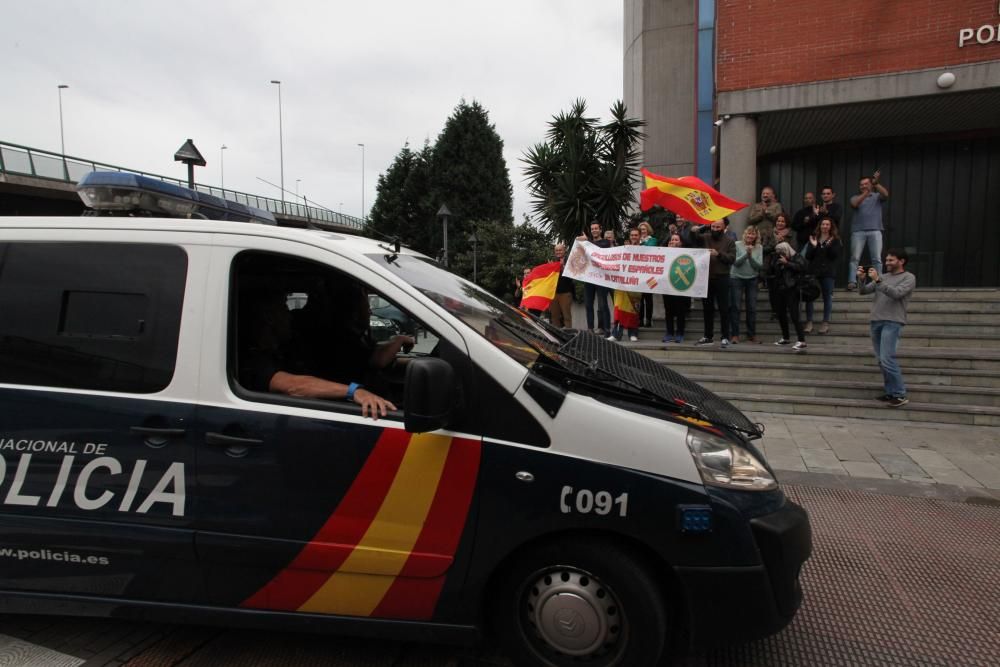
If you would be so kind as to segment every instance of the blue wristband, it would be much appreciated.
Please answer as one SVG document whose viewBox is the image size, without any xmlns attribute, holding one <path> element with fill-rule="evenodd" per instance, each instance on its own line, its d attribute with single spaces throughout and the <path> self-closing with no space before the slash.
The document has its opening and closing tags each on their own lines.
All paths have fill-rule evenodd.
<svg viewBox="0 0 1000 667">
<path fill-rule="evenodd" d="M 362 388 L 362 385 L 353 382 L 349 384 L 346 396 L 346 400 L 353 400 L 356 390 Z"/>
</svg>

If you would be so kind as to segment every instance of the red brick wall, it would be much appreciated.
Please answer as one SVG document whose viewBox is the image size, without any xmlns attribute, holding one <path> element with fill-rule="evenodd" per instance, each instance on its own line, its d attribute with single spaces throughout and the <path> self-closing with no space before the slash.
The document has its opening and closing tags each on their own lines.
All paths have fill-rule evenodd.
<svg viewBox="0 0 1000 667">
<path fill-rule="evenodd" d="M 717 87 L 719 92 L 895 72 L 1000 59 L 1000 42 L 981 45 L 974 38 L 962 48 L 958 47 L 959 29 L 989 24 L 1000 31 L 997 0 L 717 0 Z"/>
</svg>

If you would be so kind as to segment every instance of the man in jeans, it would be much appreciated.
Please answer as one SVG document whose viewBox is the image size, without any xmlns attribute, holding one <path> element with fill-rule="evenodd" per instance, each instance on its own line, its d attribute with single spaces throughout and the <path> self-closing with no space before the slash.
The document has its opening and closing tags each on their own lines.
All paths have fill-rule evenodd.
<svg viewBox="0 0 1000 667">
<path fill-rule="evenodd" d="M 717 305 L 719 314 L 721 333 L 720 348 L 724 349 L 729 347 L 730 324 L 729 317 L 730 271 L 735 259 L 735 243 L 725 235 L 725 223 L 721 220 L 715 220 L 710 226 L 705 226 L 692 235 L 693 245 L 709 249 L 710 261 L 707 296 L 702 300 L 704 327 L 704 336 L 694 344 L 700 346 L 713 345 L 714 310 Z"/>
<path fill-rule="evenodd" d="M 585 311 L 588 329 L 599 335 L 607 335 L 611 330 L 610 313 L 607 299 L 612 291 L 607 288 L 584 282 L 584 295 Z M 601 224 L 595 221 L 590 224 L 591 237 L 590 242 L 599 247 L 604 248 L 610 248 L 612 243 L 604 238 Z M 597 329 L 594 328 L 594 303 L 596 297 L 597 303 Z M 579 240 L 585 238 L 581 236 Z"/>
<path fill-rule="evenodd" d="M 872 265 L 876 272 L 881 272 L 882 234 L 883 230 L 882 215 L 882 202 L 889 198 L 888 190 L 879 182 L 880 171 L 876 170 L 872 176 L 861 178 L 859 184 L 859 194 L 852 196 L 849 201 L 855 212 L 851 223 L 852 227 L 848 268 L 848 291 L 857 287 L 853 273 L 855 268 L 859 265 L 863 250 L 866 244 Z"/>
<path fill-rule="evenodd" d="M 909 257 L 903 249 L 889 249 L 885 261 L 886 273 L 881 275 L 874 267 L 867 268 L 867 273 L 862 265 L 857 267 L 856 278 L 860 285 L 859 294 L 875 294 L 870 317 L 870 329 L 874 351 L 884 378 L 884 394 L 877 399 L 893 407 L 899 407 L 908 403 L 905 384 L 895 355 L 903 327 L 906 323 L 907 306 L 916 284 L 916 276 L 904 269 Z"/>
</svg>

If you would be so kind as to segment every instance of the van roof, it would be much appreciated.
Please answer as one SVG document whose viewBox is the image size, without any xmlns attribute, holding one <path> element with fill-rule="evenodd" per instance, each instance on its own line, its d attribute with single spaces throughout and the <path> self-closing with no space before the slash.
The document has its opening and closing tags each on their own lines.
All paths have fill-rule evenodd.
<svg viewBox="0 0 1000 667">
<path fill-rule="evenodd" d="M 129 232 L 155 231 L 194 234 L 233 234 L 293 240 L 327 247 L 344 255 L 378 253 L 385 252 L 390 246 L 390 242 L 354 235 L 319 229 L 309 229 L 240 222 L 191 219 L 101 216 L 65 217 L 40 216 L 36 217 L 0 217 L 0 229 L 114 230 Z M 427 257 L 421 253 L 402 246 L 399 254 Z"/>
</svg>

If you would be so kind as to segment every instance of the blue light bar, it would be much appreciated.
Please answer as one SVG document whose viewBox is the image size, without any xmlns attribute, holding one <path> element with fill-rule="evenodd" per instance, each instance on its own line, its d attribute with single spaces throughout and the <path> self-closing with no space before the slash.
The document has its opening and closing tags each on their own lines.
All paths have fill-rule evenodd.
<svg viewBox="0 0 1000 667">
<path fill-rule="evenodd" d="M 78 182 L 77 191 L 85 205 L 96 210 L 115 212 L 138 212 L 159 216 L 179 218 L 201 217 L 213 220 L 226 220 L 276 225 L 277 221 L 272 213 L 215 196 L 136 174 L 121 172 L 95 172 L 86 175 Z"/>
</svg>

